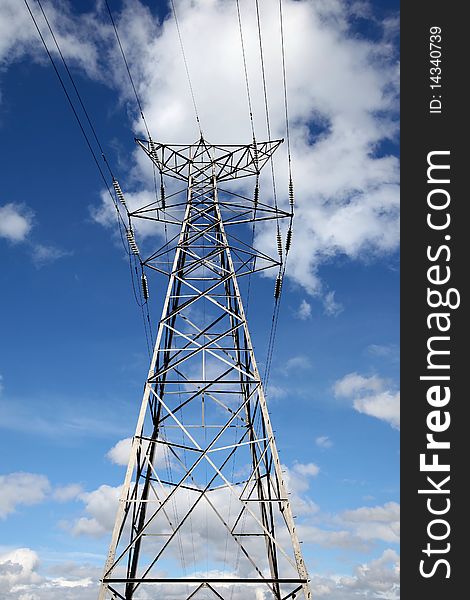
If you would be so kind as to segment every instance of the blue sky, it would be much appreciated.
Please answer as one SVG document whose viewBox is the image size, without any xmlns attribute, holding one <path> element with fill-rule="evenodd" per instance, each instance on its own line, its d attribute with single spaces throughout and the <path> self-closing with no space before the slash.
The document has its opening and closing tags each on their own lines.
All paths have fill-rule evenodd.
<svg viewBox="0 0 470 600">
<path fill-rule="evenodd" d="M 301 2 L 285 2 L 287 32 L 298 32 L 286 38 L 298 210 L 267 397 L 281 455 L 300 507 L 298 526 L 316 595 L 329 600 L 360 598 L 397 598 L 399 412 L 399 310 L 397 118 L 397 2 Z M 22 3 L 8 0 L 0 9 L 0 301 L 0 431 L 0 585 L 10 599 L 93 598 L 110 536 L 104 486 L 119 487 L 126 469 L 106 456 L 110 449 L 133 432 L 148 362 L 142 317 L 133 297 L 129 269 L 97 171 Z M 131 198 L 151 191 L 149 168 L 135 150 L 134 134 L 142 135 L 141 123 L 103 9 L 91 2 L 44 2 L 114 171 Z M 194 141 L 197 133 L 172 21 L 165 4 L 112 2 L 150 127 L 161 141 Z M 177 3 L 203 125 L 211 142 L 250 141 L 243 81 L 224 74 L 211 52 L 201 57 L 199 23 L 208 23 L 207 43 L 214 48 L 235 24 L 229 2 Z M 259 276 L 252 281 L 250 325 L 259 364 L 265 363 L 274 280 Z M 274 50 L 268 69 L 274 130 L 282 134 L 282 95 Z M 152 317 L 157 321 L 164 292 L 163 280 L 151 281 Z M 159 244 L 155 234 L 141 230 L 141 243 L 148 249 Z M 263 249 L 272 247 L 271 233 L 261 231 L 256 243 Z M 285 186 L 285 153 L 277 162 L 280 190 Z M 239 65 L 239 48 L 228 49 L 225 58 Z M 220 84 L 208 94 L 206 83 L 213 77 Z M 263 114 L 259 109 L 255 126 L 262 132 Z M 254 82 L 255 109 L 262 101 Z M 266 39 L 272 20 L 266 12 Z"/>
</svg>

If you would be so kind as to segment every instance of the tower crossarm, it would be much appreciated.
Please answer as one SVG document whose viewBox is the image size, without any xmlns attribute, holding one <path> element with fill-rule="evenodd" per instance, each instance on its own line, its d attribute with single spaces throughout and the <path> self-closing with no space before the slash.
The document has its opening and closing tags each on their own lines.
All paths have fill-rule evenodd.
<svg viewBox="0 0 470 600">
<path fill-rule="evenodd" d="M 163 175 L 167 175 L 186 182 L 190 174 L 201 182 L 207 177 L 209 181 L 214 175 L 219 182 L 257 175 L 283 141 L 283 139 L 259 142 L 242 145 L 219 145 L 209 144 L 202 137 L 197 143 L 188 145 L 173 144 L 169 145 L 136 138 L 136 142 L 145 152 Z"/>
</svg>

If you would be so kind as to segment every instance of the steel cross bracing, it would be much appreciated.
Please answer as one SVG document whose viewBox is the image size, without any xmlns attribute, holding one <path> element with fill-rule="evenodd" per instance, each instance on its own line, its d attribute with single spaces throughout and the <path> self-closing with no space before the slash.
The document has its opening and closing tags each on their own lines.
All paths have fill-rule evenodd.
<svg viewBox="0 0 470 600">
<path fill-rule="evenodd" d="M 181 203 L 172 199 L 133 211 L 132 216 L 181 223 L 179 235 L 145 260 L 147 266 L 169 274 L 168 286 L 130 456 L 98 599 L 160 599 L 171 600 L 218 598 L 226 600 L 311 598 L 308 577 L 297 535 L 240 292 L 238 276 L 279 263 L 227 232 L 227 225 L 255 219 L 261 204 L 239 194 L 220 192 L 219 181 L 257 174 L 278 146 L 280 141 L 244 146 L 211 146 L 202 139 L 190 146 L 168 146 L 137 140 L 163 173 L 185 181 L 185 201 L 181 215 Z M 289 215 L 266 204 L 266 213 L 278 218 Z M 169 252 L 173 254 L 172 268 L 162 268 Z"/>
</svg>

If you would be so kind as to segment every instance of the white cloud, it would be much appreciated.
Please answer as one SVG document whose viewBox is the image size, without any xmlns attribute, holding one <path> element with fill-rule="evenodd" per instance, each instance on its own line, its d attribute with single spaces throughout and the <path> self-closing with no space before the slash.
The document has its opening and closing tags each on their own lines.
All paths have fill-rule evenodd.
<svg viewBox="0 0 470 600">
<path fill-rule="evenodd" d="M 30 548 L 19 548 L 0 553 L 0 585 L 2 596 L 6 600 L 90 600 L 95 599 L 98 592 L 97 582 L 102 570 L 88 564 L 80 565 L 68 562 L 59 563 L 50 568 L 51 574 L 44 575 L 40 571 L 41 563 L 39 554 Z"/>
<path fill-rule="evenodd" d="M 289 95 L 297 206 L 294 238 L 288 274 L 311 294 L 323 294 L 325 310 L 334 314 L 341 309 L 332 292 L 325 292 L 317 275 L 319 265 L 339 254 L 355 259 L 370 259 L 393 251 L 398 245 L 398 162 L 395 156 L 378 157 L 375 150 L 383 140 L 394 139 L 397 131 L 396 118 L 397 66 L 389 40 L 385 39 L 389 27 L 383 23 L 384 41 L 370 42 L 349 31 L 347 21 L 355 16 L 350 4 L 342 1 L 329 4 L 326 11 L 324 3 L 288 0 L 284 3 Z M 179 0 L 176 4 L 194 89 L 205 137 L 214 142 L 239 143 L 251 139 L 246 101 L 243 97 L 243 70 L 235 7 L 232 3 Z M 191 142 L 198 137 L 182 59 L 177 51 L 178 41 L 174 20 L 170 16 L 160 27 L 147 8 L 134 0 L 116 18 L 151 132 L 158 132 L 159 141 Z M 285 135 L 282 91 L 282 77 L 277 8 L 273 5 L 262 6 L 263 35 L 270 104 L 272 136 Z M 265 137 L 264 113 L 255 12 L 253 6 L 242 3 L 242 15 L 257 137 Z M 139 203 L 153 196 L 150 163 L 141 151 L 135 153 L 136 166 L 128 182 L 133 186 L 138 182 Z M 287 188 L 284 148 L 276 159 L 280 203 L 285 203 Z M 276 243 L 270 227 L 260 227 L 256 243 L 264 250 L 272 249 Z M 118 87 L 122 84 L 123 66 L 113 61 L 110 70 Z M 112 212 L 107 205 L 96 213 L 100 222 L 108 222 Z M 268 199 L 270 194 L 267 173 L 261 191 Z M 144 135 L 139 115 L 133 126 Z M 134 103 L 126 84 L 124 96 Z M 199 31 L 205 32 L 203 45 Z M 305 304 L 302 315 L 309 311 Z"/>
<path fill-rule="evenodd" d="M 83 487 L 79 484 L 68 484 L 68 485 L 56 487 L 53 492 L 53 497 L 56 501 L 61 502 L 66 502 L 77 499 L 83 492 Z"/>
<path fill-rule="evenodd" d="M 3 594 L 7 594 L 24 585 L 38 583 L 41 579 L 36 571 L 39 563 L 39 558 L 37 553 L 28 548 L 18 548 L 4 553 L 0 553 L 0 587 Z M 24 596 L 25 600 L 28 597 Z"/>
<path fill-rule="evenodd" d="M 295 230 L 288 275 L 311 294 L 323 296 L 325 311 L 334 314 L 341 308 L 332 291 L 324 291 L 318 272 L 319 265 L 339 254 L 355 260 L 377 258 L 396 249 L 398 242 L 398 162 L 395 156 L 376 156 L 380 142 L 396 138 L 397 64 L 390 36 L 394 30 L 391 19 L 380 24 L 369 7 L 364 13 L 384 35 L 381 41 L 362 40 L 347 24 L 357 16 L 355 5 L 341 0 L 326 5 L 323 1 L 284 1 L 284 21 L 296 197 Z M 244 87 L 243 67 L 235 5 L 221 0 L 177 0 L 176 5 L 201 121 L 207 140 L 221 143 L 249 142 L 251 136 Z M 176 30 L 172 15 L 160 23 L 139 0 L 129 0 L 115 17 L 151 132 L 162 141 L 191 142 L 198 137 Z M 97 10 L 77 16 L 66 3 L 46 8 L 66 58 L 89 76 L 116 87 L 135 115 L 134 130 L 144 132 L 106 14 Z M 273 138 L 285 135 L 278 9 L 271 4 L 262 7 L 263 39 Z M 6 64 L 26 53 L 42 63 L 44 54 L 26 11 L 13 0 L 6 0 L 0 9 L 0 63 Z M 253 5 L 242 2 L 241 7 L 257 139 L 266 137 L 256 18 Z M 130 170 L 128 201 L 142 204 L 153 198 L 151 165 L 142 152 L 134 153 L 135 168 Z M 279 201 L 284 206 L 288 195 L 284 147 L 276 159 Z M 256 243 L 263 251 L 275 250 L 275 238 L 270 227 L 260 227 Z M 96 211 L 94 216 L 102 223 L 110 223 L 113 213 L 106 198 Z M 262 194 L 269 201 L 269 173 L 264 174 Z M 140 234 L 149 235 L 154 224 L 140 222 Z M 305 304 L 301 315 L 309 312 Z M 205 32 L 202 44 L 200 32 Z"/>
<path fill-rule="evenodd" d="M 270 400 L 279 399 L 285 398 L 288 394 L 288 390 L 280 386 L 276 385 L 272 383 L 269 383 L 269 385 L 265 390 L 266 397 L 270 399 Z"/>
<path fill-rule="evenodd" d="M 356 535 L 361 538 L 366 540 L 377 539 L 390 543 L 398 543 L 400 532 L 400 506 L 395 502 L 389 502 L 381 506 L 369 507 L 363 507 L 356 509 L 342 512 L 340 517 L 343 522 L 351 524 Z"/>
<path fill-rule="evenodd" d="M 370 600 L 399 600 L 400 594 L 400 579 L 399 556 L 393 549 L 387 549 L 377 558 L 372 560 L 368 563 L 357 565 L 354 570 L 352 575 L 313 575 L 311 585 L 314 596 L 319 597 L 323 600 L 354 600 L 358 598 Z"/>
<path fill-rule="evenodd" d="M 296 313 L 297 318 L 301 320 L 306 320 L 312 317 L 312 309 L 311 304 L 304 299 L 303 299 Z"/>
<path fill-rule="evenodd" d="M 123 466 L 127 466 L 129 459 L 131 447 L 132 438 L 126 438 L 119 441 L 108 451 L 106 455 L 109 460 L 115 464 Z"/>
<path fill-rule="evenodd" d="M 396 428 L 399 428 L 400 422 L 400 393 L 387 389 L 387 381 L 375 375 L 366 377 L 354 372 L 348 374 L 334 384 L 333 389 L 335 396 L 353 399 L 353 406 L 358 412 L 366 414 L 387 422 Z"/>
<path fill-rule="evenodd" d="M 315 439 L 315 444 L 321 448 L 330 448 L 333 446 L 333 442 L 331 440 L 328 436 L 320 436 Z"/>
<path fill-rule="evenodd" d="M 27 506 L 37 504 L 49 499 L 59 502 L 67 502 L 78 498 L 83 492 L 82 487 L 78 484 L 69 484 L 62 486 L 57 486 L 53 490 L 48 478 L 45 475 L 21 472 L 17 472 L 4 475 L 0 475 L 0 518 L 5 518 L 10 514 L 14 513 L 18 507 L 22 505 Z"/>
<path fill-rule="evenodd" d="M 5 475 L 0 475 L 0 518 L 4 518 L 9 514 L 13 513 L 19 505 L 31 505 L 39 503 L 43 501 L 50 489 L 50 484 L 46 476 L 29 473 L 17 472 Z"/>
<path fill-rule="evenodd" d="M 325 313 L 330 316 L 336 316 L 343 311 L 343 306 L 335 300 L 335 291 L 330 291 L 324 295 L 323 301 L 324 309 Z"/>
<path fill-rule="evenodd" d="M 372 344 L 367 347 L 367 351 L 370 355 L 381 358 L 387 359 L 393 362 L 397 362 L 399 359 L 399 348 L 395 344 L 383 345 Z"/>
<path fill-rule="evenodd" d="M 38 554 L 29 548 L 22 548 L 0 554 L 0 583 L 5 600 L 93 600 L 98 592 L 97 581 L 101 574 L 101 569 L 88 564 L 81 564 L 67 562 L 59 563 L 49 570 L 51 574 L 46 577 L 38 574 L 39 560 Z M 350 574 L 323 574 L 311 569 L 311 586 L 314 596 L 326 600 L 354 600 L 358 597 L 369 600 L 399 600 L 399 558 L 395 550 L 386 549 L 382 554 L 366 563 L 356 564 Z M 170 589 L 161 589 L 168 600 L 176 600 L 180 596 L 175 596 Z M 236 591 L 233 600 L 244 600 Z M 260 592 L 256 597 L 262 599 L 264 595 Z"/>
<path fill-rule="evenodd" d="M 34 244 L 31 251 L 34 264 L 39 268 L 46 265 L 56 261 L 57 260 L 64 257 L 70 256 L 72 253 L 52 245 Z"/>
<path fill-rule="evenodd" d="M 122 466 L 128 466 L 131 448 L 132 438 L 126 438 L 119 441 L 108 451 L 106 455 L 109 460 L 115 464 Z M 153 462 L 154 466 L 165 466 L 168 460 L 170 460 L 169 454 L 167 448 L 162 444 L 158 444 L 157 443 Z M 144 439 L 142 446 L 144 453 L 147 453 L 148 443 Z"/>
<path fill-rule="evenodd" d="M 64 57 L 74 65 L 80 66 L 90 77 L 98 77 L 100 71 L 99 66 L 100 54 L 94 40 L 97 34 L 98 23 L 92 14 L 73 15 L 68 4 L 64 3 L 57 5 L 47 3 L 44 8 L 60 45 Z M 14 0 L 2 0 L 0 7 L 0 67 L 20 58 L 27 54 L 40 64 L 47 64 L 47 57 L 31 18 L 25 6 Z M 58 56 L 54 43 L 44 24 L 41 29 L 50 50 L 54 56 Z M 30 3 L 32 11 L 36 16 L 39 24 L 44 23 L 36 3 Z M 106 30 L 100 33 L 100 37 L 106 34 Z"/>
<path fill-rule="evenodd" d="M 317 526 L 301 524 L 297 526 L 300 539 L 305 543 L 318 545 L 324 548 L 345 549 L 364 552 L 370 550 L 371 543 L 356 535 L 351 531 L 347 529 L 340 529 L 322 528 Z"/>
<path fill-rule="evenodd" d="M 390 423 L 394 428 L 399 428 L 400 424 L 400 393 L 396 392 L 384 391 L 375 395 L 359 398 L 354 400 L 354 407 L 357 411 Z"/>
<path fill-rule="evenodd" d="M 308 476 L 312 477 L 317 476 L 320 470 L 316 464 L 312 463 L 307 463 L 305 464 L 301 463 L 297 463 L 293 465 L 293 470 L 297 473 L 304 476 Z"/>
<path fill-rule="evenodd" d="M 28 244 L 33 262 L 38 268 L 71 254 L 71 252 L 61 249 L 55 246 L 32 242 L 29 235 L 34 225 L 34 214 L 32 210 L 24 204 L 11 203 L 0 206 L 0 237 L 14 243 L 26 242 Z"/>
<path fill-rule="evenodd" d="M 337 397 L 350 397 L 362 392 L 377 392 L 381 390 L 384 384 L 383 380 L 376 376 L 365 377 L 355 372 L 348 374 L 334 384 L 334 392 Z"/>
<path fill-rule="evenodd" d="M 390 36 L 395 30 L 392 17 L 380 24 L 370 7 L 360 13 L 384 33 L 381 41 L 362 40 L 347 24 L 357 16 L 356 3 L 285 0 L 284 5 L 288 83 L 297 206 L 294 238 L 288 275 L 311 294 L 323 296 L 325 310 L 333 315 L 341 309 L 332 292 L 325 291 L 318 276 L 318 266 L 339 254 L 354 259 L 371 258 L 392 252 L 398 245 L 398 162 L 395 156 L 376 156 L 381 141 L 394 139 L 397 131 L 397 62 Z M 176 4 L 201 121 L 206 138 L 215 142 L 245 142 L 251 138 L 244 88 L 243 66 L 235 5 L 221 0 L 178 0 Z M 129 63 L 151 131 L 163 141 L 190 142 L 198 136 L 182 58 L 178 50 L 178 38 L 174 20 L 170 14 L 161 24 L 139 0 L 129 0 L 116 18 Z M 66 60 L 90 77 L 116 87 L 136 117 L 133 129 L 144 132 L 105 11 L 75 14 L 67 3 L 46 7 Z M 34 60 L 44 62 L 44 54 L 27 12 L 14 0 L 5 0 L 0 9 L 0 64 L 6 65 L 27 52 Z M 285 136 L 278 12 L 275 5 L 262 6 L 262 23 L 265 61 L 270 105 L 272 136 Z M 257 139 L 266 137 L 255 7 L 242 1 L 241 7 Z M 150 161 L 142 153 L 135 152 L 135 167 L 129 175 L 130 194 L 127 201 L 143 204 L 153 197 Z M 284 147 L 277 159 L 279 200 L 282 205 L 288 195 Z M 262 250 L 268 250 L 276 244 L 270 227 L 260 227 L 257 242 Z M 112 211 L 105 198 L 102 205 L 94 214 L 100 223 L 109 223 Z M 140 222 L 140 228 L 148 236 L 154 224 Z M 262 192 L 269 199 L 268 172 Z M 200 30 L 205 32 L 202 44 Z"/>
<path fill-rule="evenodd" d="M 120 491 L 120 487 L 112 487 L 107 485 L 103 485 L 91 492 L 82 494 L 81 499 L 85 504 L 86 510 L 90 517 L 82 517 L 72 526 L 72 533 L 75 535 L 89 535 L 93 537 L 99 537 L 112 530 L 114 523 Z"/>
<path fill-rule="evenodd" d="M 394 502 L 389 502 L 381 506 L 371 507 L 362 507 L 355 509 L 347 510 L 335 515 L 326 515 L 317 509 L 315 516 L 315 522 L 311 519 L 298 522 L 298 530 L 300 538 L 305 543 L 315 544 L 327 548 L 347 549 L 361 552 L 370 552 L 377 542 L 382 542 L 398 544 L 400 532 L 399 505 Z"/>
<path fill-rule="evenodd" d="M 283 372 L 287 375 L 293 372 L 304 370 L 308 370 L 311 368 L 311 364 L 310 360 L 307 356 L 303 355 L 298 355 L 288 359 L 285 364 L 283 368 Z"/>
<path fill-rule="evenodd" d="M 312 463 L 296 463 L 290 468 L 284 466 L 282 467 L 285 472 L 285 479 L 290 495 L 290 499 L 293 512 L 299 516 L 308 516 L 317 513 L 319 509 L 318 505 L 306 494 L 310 487 L 311 479 L 317 476 L 320 470 L 316 464 Z"/>
<path fill-rule="evenodd" d="M 22 204 L 8 203 L 0 207 L 0 236 L 11 242 L 21 242 L 25 241 L 33 225 L 33 213 L 29 208 Z"/>
<path fill-rule="evenodd" d="M 81 517 L 76 521 L 71 529 L 72 534 L 76 536 L 80 536 L 82 535 L 100 538 L 110 531 L 102 525 L 96 518 L 91 518 Z M 112 513 L 115 514 L 115 509 Z M 117 508 L 117 502 L 116 505 Z"/>
</svg>

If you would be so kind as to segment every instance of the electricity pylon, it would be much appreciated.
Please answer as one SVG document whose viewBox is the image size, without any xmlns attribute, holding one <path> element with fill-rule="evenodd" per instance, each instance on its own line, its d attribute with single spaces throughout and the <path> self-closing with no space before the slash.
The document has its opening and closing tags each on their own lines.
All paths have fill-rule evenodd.
<svg viewBox="0 0 470 600">
<path fill-rule="evenodd" d="M 233 234 L 245 223 L 287 217 L 291 214 L 259 201 L 258 174 L 283 140 L 236 146 L 209 145 L 202 137 L 197 143 L 185 146 L 156 144 L 151 140 L 136 140 L 163 177 L 171 177 L 185 184 L 168 195 L 163 185 L 160 201 L 131 212 L 131 217 L 164 221 L 173 231 L 178 224 L 180 232 L 144 261 L 146 267 L 168 275 L 169 281 L 128 464 L 98 599 L 221 599 L 226 600 L 311 598 L 308 575 L 303 559 L 246 318 L 238 279 L 280 263 Z M 230 180 L 252 176 L 256 181 L 253 199 L 225 188 Z M 131 228 L 128 234 L 132 248 L 137 249 Z"/>
</svg>

